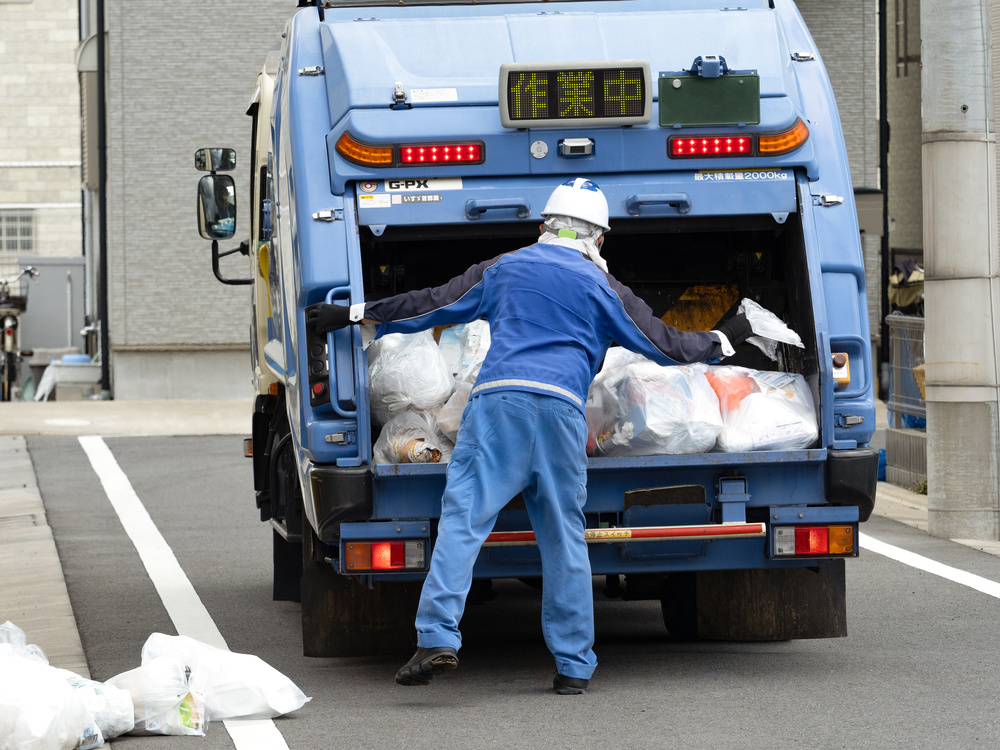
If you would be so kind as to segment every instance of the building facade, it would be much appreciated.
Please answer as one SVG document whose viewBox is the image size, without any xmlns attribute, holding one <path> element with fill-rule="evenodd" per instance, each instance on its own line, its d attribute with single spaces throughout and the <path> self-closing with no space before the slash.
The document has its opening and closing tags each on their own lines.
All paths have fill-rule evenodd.
<svg viewBox="0 0 1000 750">
<path fill-rule="evenodd" d="M 0 181 L 0 278 L 17 271 L 19 257 L 28 263 L 34 257 L 77 257 L 81 256 L 80 123 L 79 89 L 76 72 L 78 25 L 76 0 L 0 0 Z"/>
</svg>

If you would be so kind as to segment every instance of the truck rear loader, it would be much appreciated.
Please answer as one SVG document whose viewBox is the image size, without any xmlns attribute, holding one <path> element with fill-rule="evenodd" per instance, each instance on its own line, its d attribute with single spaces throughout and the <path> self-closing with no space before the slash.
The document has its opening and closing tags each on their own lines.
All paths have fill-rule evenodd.
<svg viewBox="0 0 1000 750">
<path fill-rule="evenodd" d="M 246 442 L 261 520 L 273 526 L 274 598 L 301 601 L 304 648 L 309 655 L 351 655 L 405 647 L 412 643 L 415 602 L 433 550 L 446 464 L 374 463 L 368 362 L 358 325 L 319 337 L 304 325 L 304 309 L 318 302 L 355 303 L 443 283 L 473 264 L 537 240 L 541 209 L 554 186 L 579 175 L 596 181 L 609 199 L 611 228 L 602 251 L 610 269 L 670 325 L 690 330 L 712 329 L 748 297 L 774 313 L 802 337 L 803 348 L 780 345 L 774 362 L 751 346 L 740 346 L 732 364 L 802 375 L 814 401 L 819 439 L 802 449 L 590 458 L 585 512 L 592 569 L 611 597 L 660 600 L 666 627 L 673 636 L 734 640 L 775 640 L 846 635 L 845 559 L 858 556 L 858 526 L 873 510 L 879 457 L 869 444 L 875 428 L 874 389 L 862 253 L 847 158 L 834 96 L 818 50 L 792 0 L 743 0 L 736 8 L 708 0 L 406 0 L 346 0 L 299 8 L 260 69 L 247 112 L 253 120 L 250 197 L 249 279 L 223 277 L 217 240 L 234 236 L 233 149 L 200 150 L 199 227 L 212 244 L 216 276 L 252 288 L 251 346 L 255 400 L 251 437 Z M 474 592 L 485 595 L 494 578 L 537 579 L 542 572 L 522 500 L 513 497 L 476 562 Z"/>
</svg>

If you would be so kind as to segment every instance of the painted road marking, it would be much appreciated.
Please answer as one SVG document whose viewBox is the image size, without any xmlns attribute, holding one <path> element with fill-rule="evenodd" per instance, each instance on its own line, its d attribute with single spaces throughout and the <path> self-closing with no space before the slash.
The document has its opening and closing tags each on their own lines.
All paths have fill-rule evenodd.
<svg viewBox="0 0 1000 750">
<path fill-rule="evenodd" d="M 178 633 L 220 648 L 229 649 L 223 637 L 165 539 L 159 531 L 105 442 L 98 436 L 80 436 L 79 440 L 126 532 L 132 542 Z M 288 745 L 272 720 L 223 720 L 237 750 L 288 750 Z"/>
<path fill-rule="evenodd" d="M 982 577 L 938 562 L 901 548 L 886 543 L 873 538 L 863 533 L 859 533 L 859 542 L 861 547 L 899 562 L 971 588 L 996 598 L 1000 598 L 1000 583 Z"/>
</svg>

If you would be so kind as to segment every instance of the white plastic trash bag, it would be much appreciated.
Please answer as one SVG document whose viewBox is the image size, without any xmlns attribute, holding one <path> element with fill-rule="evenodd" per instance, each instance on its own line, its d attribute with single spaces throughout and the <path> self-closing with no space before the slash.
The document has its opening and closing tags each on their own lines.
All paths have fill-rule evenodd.
<svg viewBox="0 0 1000 750">
<path fill-rule="evenodd" d="M 134 728 L 128 733 L 143 735 L 191 735 L 204 736 L 207 728 L 205 695 L 192 687 L 189 680 L 190 670 L 183 664 L 166 657 L 143 660 L 142 666 L 120 674 L 107 681 L 111 685 L 125 690 L 130 694 L 134 707 Z"/>
<path fill-rule="evenodd" d="M 33 644 L 28 644 L 26 635 L 22 629 L 8 620 L 0 625 L 0 644 L 7 644 L 13 648 L 12 652 L 25 658 L 30 658 L 48 665 L 48 660 L 41 648 Z"/>
<path fill-rule="evenodd" d="M 105 744 L 102 735 L 80 694 L 67 683 L 58 670 L 31 654 L 25 655 L 8 642 L 0 644 L 0 750 L 89 750 Z"/>
<path fill-rule="evenodd" d="M 191 689 L 204 696 L 207 710 L 207 721 L 217 721 L 231 719 L 259 719 L 272 718 L 295 711 L 310 700 L 291 680 L 255 655 L 236 653 L 209 645 L 186 636 L 171 636 L 154 632 L 147 640 L 142 650 L 143 666 L 165 660 L 180 669 L 189 668 Z"/>
<path fill-rule="evenodd" d="M 431 331 L 412 334 L 389 334 L 374 342 L 369 349 L 369 388 L 372 420 L 378 426 L 382 426 L 394 416 L 408 409 L 429 410 L 444 404 L 453 391 L 455 381 Z"/>
<path fill-rule="evenodd" d="M 724 452 L 739 452 L 761 450 L 790 450 L 810 447 L 818 439 L 818 425 L 813 398 L 803 377 L 797 374 L 761 371 L 738 367 L 709 367 L 706 377 L 718 397 L 724 426 L 718 437 L 717 448 Z"/>
<path fill-rule="evenodd" d="M 804 349 L 800 336 L 792 330 L 782 321 L 778 317 L 749 298 L 744 298 L 741 303 L 739 309 L 747 318 L 754 335 L 748 337 L 747 342 L 756 346 L 772 360 L 777 360 L 776 352 L 779 343 L 786 343 Z"/>
<path fill-rule="evenodd" d="M 461 345 L 459 367 L 456 373 L 456 380 L 471 383 L 475 382 L 491 344 L 491 336 L 489 324 L 486 320 L 476 320 L 464 325 L 460 326 L 460 339 Z"/>
<path fill-rule="evenodd" d="M 85 707 L 90 713 L 104 740 L 109 740 L 131 731 L 134 727 L 134 708 L 130 694 L 125 690 L 109 684 L 88 679 L 68 670 L 56 669 L 57 673 L 75 690 L 82 700 Z"/>
<path fill-rule="evenodd" d="M 393 417 L 384 426 L 373 448 L 374 463 L 379 464 L 420 463 L 443 463 L 449 460 L 454 445 L 440 434 L 436 427 L 434 418 L 426 411 L 406 411 Z"/>
<path fill-rule="evenodd" d="M 457 383 L 454 391 L 447 401 L 436 413 L 436 425 L 441 434 L 453 444 L 457 441 L 457 437 L 463 413 L 469 402 L 473 384 L 465 380 Z"/>
<path fill-rule="evenodd" d="M 647 360 L 634 361 L 615 368 L 615 363 L 626 362 L 631 358 L 615 355 L 612 366 L 596 384 L 588 399 L 589 413 L 588 428 L 590 432 L 588 443 L 594 456 L 631 456 L 702 453 L 711 450 L 722 427 L 722 421 L 716 396 L 702 374 L 696 369 L 685 366 L 662 366 Z"/>
</svg>

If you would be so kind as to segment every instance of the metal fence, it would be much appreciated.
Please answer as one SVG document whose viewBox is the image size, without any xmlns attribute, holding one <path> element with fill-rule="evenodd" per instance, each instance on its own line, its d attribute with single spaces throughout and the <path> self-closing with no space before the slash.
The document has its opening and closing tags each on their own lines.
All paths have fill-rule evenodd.
<svg viewBox="0 0 1000 750">
<path fill-rule="evenodd" d="M 888 409 L 891 414 L 922 418 L 926 418 L 926 407 L 924 389 L 924 318 L 919 316 L 911 316 L 898 313 L 892 313 L 886 317 L 890 340 L 890 376 Z M 896 418 L 896 427 L 906 426 L 907 419 Z"/>
</svg>

